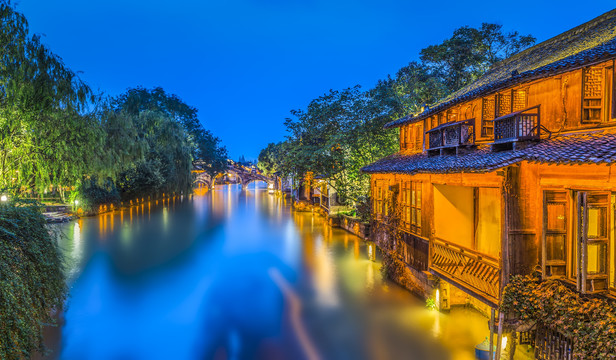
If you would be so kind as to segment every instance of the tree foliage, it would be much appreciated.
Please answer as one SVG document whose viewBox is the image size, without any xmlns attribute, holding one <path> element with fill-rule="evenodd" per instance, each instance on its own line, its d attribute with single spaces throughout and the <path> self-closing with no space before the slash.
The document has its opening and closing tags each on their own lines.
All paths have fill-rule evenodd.
<svg viewBox="0 0 616 360">
<path fill-rule="evenodd" d="M 360 207 L 367 202 L 369 191 L 369 177 L 360 172 L 363 167 L 398 150 L 397 130 L 384 130 L 383 125 L 406 115 L 420 112 L 425 105 L 436 102 L 474 80 L 499 61 L 533 44 L 535 40 L 532 36 L 521 36 L 516 32 L 504 33 L 501 25 L 483 23 L 480 28 L 464 27 L 455 30 L 452 37 L 440 44 L 427 47 L 421 51 L 419 62 L 415 61 L 400 69 L 395 76 L 378 81 L 374 87 L 365 91 L 358 86 L 340 90 L 332 90 L 310 102 L 306 109 L 291 110 L 291 117 L 284 120 L 288 135 L 286 141 L 276 144 L 269 144 L 260 154 L 258 167 L 267 172 L 278 172 L 300 179 L 309 172 L 327 180 L 337 191 L 340 202 Z"/>
<path fill-rule="evenodd" d="M 149 89 L 139 87 L 130 89 L 125 93 L 113 100 L 112 105 L 116 112 L 123 112 L 134 116 L 146 112 L 155 112 L 169 119 L 174 123 L 180 124 L 186 134 L 192 157 L 203 161 L 210 166 L 205 169 L 211 176 L 226 170 L 227 151 L 225 147 L 221 146 L 220 139 L 214 136 L 210 131 L 205 129 L 198 117 L 198 110 L 182 101 L 177 95 L 167 93 L 160 87 Z"/>
<path fill-rule="evenodd" d="M 44 351 L 42 331 L 43 326 L 54 323 L 52 310 L 60 310 L 64 302 L 66 292 L 61 253 L 45 222 L 39 208 L 33 203 L 14 202 L 0 205 L 0 359 L 28 359 L 33 351 Z"/>
<path fill-rule="evenodd" d="M 86 211 L 118 202 L 121 196 L 129 199 L 149 195 L 157 191 L 180 191 L 189 189 L 192 184 L 192 160 L 196 158 L 203 160 L 212 174 L 224 170 L 226 163 L 226 150 L 212 133 L 204 128 L 197 116 L 197 110 L 159 88 L 150 90 L 135 88 L 112 100 L 95 93 L 61 59 L 42 43 L 39 36 L 30 34 L 26 18 L 7 0 L 0 1 L 0 189 L 11 194 L 12 200 L 24 195 L 40 196 L 48 192 L 58 193 L 63 200 L 77 200 Z M 66 291 L 60 254 L 37 205 L 14 201 L 12 204 L 0 203 L 0 359 L 28 359 L 33 351 L 42 351 L 42 326 L 52 322 L 51 314 L 62 307 Z"/>
<path fill-rule="evenodd" d="M 0 36 L 2 43 L 0 62 L 0 187 L 19 186 L 41 190 L 51 184 L 65 184 L 75 182 L 91 169 L 92 162 L 89 155 L 100 146 L 100 140 L 103 136 L 95 118 L 83 112 L 92 97 L 89 87 L 79 79 L 75 72 L 66 67 L 61 59 L 40 42 L 40 36 L 29 36 L 26 19 L 6 2 L 0 2 L 1 27 Z"/>
</svg>

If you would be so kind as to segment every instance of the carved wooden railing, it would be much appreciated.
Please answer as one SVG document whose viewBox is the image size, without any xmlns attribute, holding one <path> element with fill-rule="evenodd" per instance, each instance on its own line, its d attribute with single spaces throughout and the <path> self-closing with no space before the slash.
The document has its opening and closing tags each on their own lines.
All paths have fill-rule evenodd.
<svg viewBox="0 0 616 360">
<path fill-rule="evenodd" d="M 581 360 L 581 357 L 573 355 L 574 345 L 574 341 L 573 339 L 562 334 L 562 333 L 549 328 L 542 323 L 538 323 L 535 335 L 534 345 L 535 353 L 535 359 L 546 360 L 550 360 L 554 359 L 561 360 Z"/>
<path fill-rule="evenodd" d="M 496 301 L 499 297 L 500 281 L 500 264 L 498 260 L 484 255 L 477 252 L 440 239 L 435 239 L 432 241 L 431 262 L 431 268 L 454 280 L 457 280 L 461 285 L 465 285 L 471 289 L 489 296 Z"/>
<path fill-rule="evenodd" d="M 540 104 L 532 107 L 502 116 L 493 120 L 494 126 L 494 143 L 529 140 L 538 140 L 540 137 L 541 122 L 540 124 Z"/>
<path fill-rule="evenodd" d="M 447 148 L 456 147 L 464 145 L 475 145 L 474 119 L 469 119 L 456 122 L 443 124 L 427 131 L 429 150 L 433 150 L 443 148 Z"/>
<path fill-rule="evenodd" d="M 429 258 L 429 242 L 428 240 L 406 232 L 402 232 L 402 235 L 400 241 L 405 244 L 405 251 L 399 251 L 399 254 L 405 263 L 419 271 L 424 271 L 428 270 Z"/>
</svg>

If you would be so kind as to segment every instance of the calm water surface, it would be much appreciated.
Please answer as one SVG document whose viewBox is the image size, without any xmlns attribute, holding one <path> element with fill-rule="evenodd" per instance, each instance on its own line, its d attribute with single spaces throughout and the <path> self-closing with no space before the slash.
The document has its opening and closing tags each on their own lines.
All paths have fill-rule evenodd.
<svg viewBox="0 0 616 360">
<path fill-rule="evenodd" d="M 155 202 L 123 211 L 80 220 L 63 226 L 67 236 L 61 244 L 69 263 L 70 296 L 61 326 L 48 332 L 47 341 L 54 350 L 49 358 L 74 359 L 457 359 L 473 359 L 473 346 L 483 340 L 487 320 L 472 311 L 460 310 L 445 314 L 427 310 L 423 301 L 381 278 L 375 247 L 342 230 L 329 227 L 321 217 L 291 211 L 289 204 L 260 189 L 225 186 L 206 194 Z"/>
</svg>

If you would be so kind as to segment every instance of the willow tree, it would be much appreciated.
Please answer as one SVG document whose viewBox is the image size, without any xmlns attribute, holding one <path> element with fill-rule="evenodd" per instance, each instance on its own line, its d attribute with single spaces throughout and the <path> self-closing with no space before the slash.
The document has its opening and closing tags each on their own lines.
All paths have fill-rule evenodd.
<svg viewBox="0 0 616 360">
<path fill-rule="evenodd" d="M 212 175 L 226 170 L 227 151 L 225 147 L 221 145 L 221 140 L 204 127 L 198 116 L 198 110 L 194 107 L 187 104 L 176 95 L 167 93 L 160 87 L 149 89 L 139 87 L 130 89 L 125 93 L 117 97 L 112 103 L 116 111 L 134 115 L 148 111 L 160 113 L 176 123 L 181 124 L 187 136 L 193 158 L 201 160 L 209 165 L 204 170 Z"/>
<path fill-rule="evenodd" d="M 103 137 L 101 128 L 95 117 L 86 114 L 86 106 L 92 99 L 92 93 L 89 87 L 53 53 L 41 43 L 39 35 L 29 36 L 26 18 L 4 1 L 0 6 L 0 38 L 3 44 L 0 59 L 0 187 L 11 187 L 17 191 L 46 189 L 49 185 L 70 186 L 90 170 L 93 164 L 92 155 L 96 149 L 100 148 Z"/>
<path fill-rule="evenodd" d="M 146 146 L 143 158 L 133 163 L 120 173 L 117 180 L 119 189 L 126 200 L 150 195 L 160 191 L 167 192 L 177 192 L 184 191 L 190 188 L 192 184 L 192 177 L 191 172 L 192 164 L 191 145 L 183 126 L 163 113 L 152 111 L 143 111 L 133 118 L 137 133 L 137 137 L 144 140 Z"/>
</svg>

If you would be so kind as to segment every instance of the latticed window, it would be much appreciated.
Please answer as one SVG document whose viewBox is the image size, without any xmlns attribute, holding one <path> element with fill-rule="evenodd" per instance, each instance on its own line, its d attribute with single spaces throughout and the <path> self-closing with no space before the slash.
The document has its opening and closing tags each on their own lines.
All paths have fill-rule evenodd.
<svg viewBox="0 0 616 360">
<path fill-rule="evenodd" d="M 482 100 L 482 116 L 481 135 L 484 137 L 489 137 L 493 136 L 493 121 L 495 117 L 496 112 L 495 107 L 495 96 L 484 98 Z"/>
<path fill-rule="evenodd" d="M 613 85 L 614 76 L 613 67 L 592 66 L 584 69 L 582 77 L 583 84 L 582 89 L 582 122 L 589 123 L 594 123 L 610 121 L 615 118 L 613 103 L 614 98 L 613 93 L 614 90 Z"/>
<path fill-rule="evenodd" d="M 376 216 L 377 220 L 383 216 L 388 216 L 388 211 L 386 201 L 387 194 L 386 194 L 388 182 L 385 180 L 374 180 L 372 186 L 373 212 Z"/>
<path fill-rule="evenodd" d="M 603 68 L 599 67 L 588 67 L 583 70 L 583 101 L 582 120 L 588 122 L 601 122 L 603 90 Z"/>
<path fill-rule="evenodd" d="M 421 216 L 422 183 L 415 181 L 402 181 L 401 188 L 401 206 L 402 204 L 401 222 L 404 229 L 417 235 L 421 235 Z"/>
</svg>

